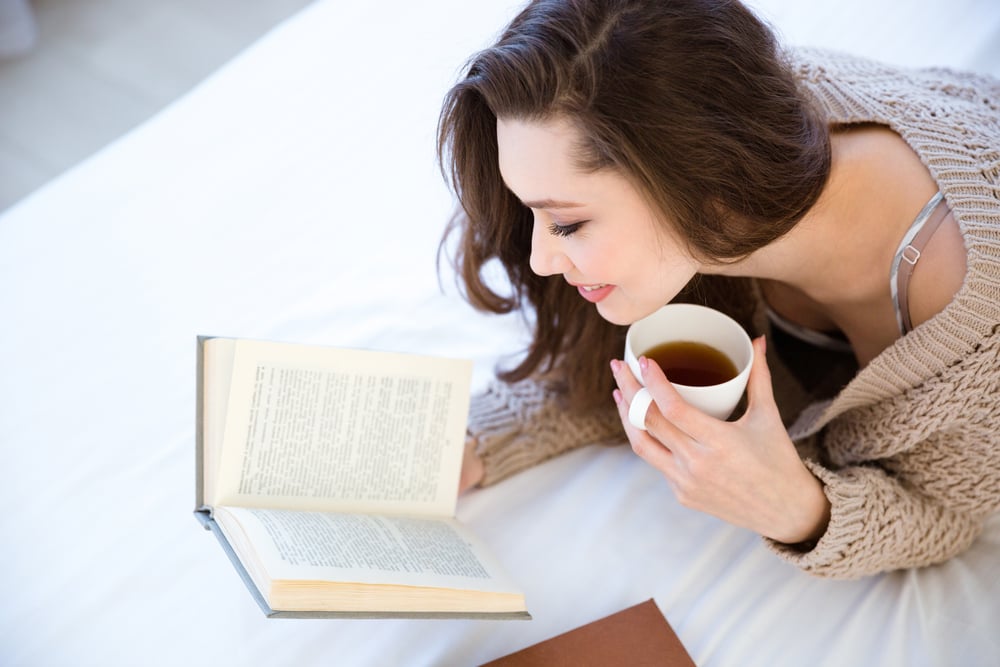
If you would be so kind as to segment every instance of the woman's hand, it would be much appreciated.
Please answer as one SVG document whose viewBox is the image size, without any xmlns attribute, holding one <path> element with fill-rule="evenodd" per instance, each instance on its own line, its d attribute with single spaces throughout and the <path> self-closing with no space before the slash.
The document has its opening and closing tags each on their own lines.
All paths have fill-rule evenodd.
<svg viewBox="0 0 1000 667">
<path fill-rule="evenodd" d="M 645 418 L 646 432 L 633 427 L 628 418 L 629 403 L 641 386 L 625 363 L 615 359 L 611 364 L 618 387 L 614 394 L 622 422 L 633 449 L 638 455 L 664 475 L 682 505 L 702 511 L 784 543 L 796 543 L 821 537 L 829 520 L 830 506 L 819 481 L 803 464 L 786 432 L 773 397 L 770 374 L 765 357 L 765 342 L 762 336 L 754 341 L 755 355 L 748 383 L 748 409 L 739 420 L 732 422 L 717 420 L 688 405 L 679 395 L 655 362 L 642 358 L 640 362 L 644 382 L 653 399 Z"/>
<path fill-rule="evenodd" d="M 477 442 L 474 436 L 467 435 L 466 440 L 459 485 L 459 494 L 463 493 L 480 482 L 484 476 L 483 462 L 476 452 L 476 446 Z"/>
</svg>

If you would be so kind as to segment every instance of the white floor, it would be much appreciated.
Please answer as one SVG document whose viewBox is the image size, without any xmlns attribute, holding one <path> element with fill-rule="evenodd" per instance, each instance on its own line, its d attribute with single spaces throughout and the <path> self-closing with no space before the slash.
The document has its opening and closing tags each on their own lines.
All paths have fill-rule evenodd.
<svg viewBox="0 0 1000 667">
<path fill-rule="evenodd" d="M 0 58 L 0 212 L 160 110 L 282 20 L 309 4 L 309 0 L 52 0 L 33 0 L 29 5 L 36 30 L 34 46 L 20 57 Z M 24 0 L 0 0 L 0 54 L 13 50 L 20 32 L 13 31 L 18 15 L 11 9 Z"/>
</svg>

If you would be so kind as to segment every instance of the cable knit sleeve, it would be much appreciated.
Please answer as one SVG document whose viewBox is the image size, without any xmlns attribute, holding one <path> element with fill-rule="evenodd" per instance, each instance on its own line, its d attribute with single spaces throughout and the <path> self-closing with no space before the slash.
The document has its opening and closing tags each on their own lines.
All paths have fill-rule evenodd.
<svg viewBox="0 0 1000 667">
<path fill-rule="evenodd" d="M 484 477 L 480 484 L 487 487 L 517 472 L 575 448 L 590 444 L 607 443 L 617 440 L 624 442 L 624 433 L 618 416 L 609 398 L 609 407 L 583 415 L 572 413 L 561 404 L 559 382 L 534 377 L 510 384 L 495 379 L 485 392 L 474 397 L 470 408 L 469 431 L 477 440 L 477 452 L 484 463 Z"/>
<path fill-rule="evenodd" d="M 765 538 L 765 543 L 778 555 L 807 572 L 832 578 L 851 579 L 871 575 L 882 571 L 923 566 L 944 561 L 968 548 L 980 533 L 984 517 L 951 508 L 938 500 L 908 489 L 905 483 L 876 468 L 859 466 L 833 471 L 807 460 L 806 465 L 820 480 L 831 503 L 831 517 L 826 533 L 813 545 L 787 545 Z"/>
<path fill-rule="evenodd" d="M 823 485 L 832 508 L 826 533 L 813 545 L 784 545 L 766 539 L 768 546 L 786 560 L 813 574 L 838 578 L 855 578 L 883 571 L 924 566 L 942 562 L 967 549 L 978 536 L 986 519 L 1000 509 L 1000 442 L 997 438 L 1000 408 L 995 398 L 1000 390 L 1000 333 L 982 339 L 978 350 L 939 375 L 894 396 L 847 410 L 801 442 L 800 451 L 811 449 L 804 462 Z M 806 411 L 801 419 L 808 421 L 813 417 Z M 851 386 L 856 388 L 870 373 Z"/>
</svg>

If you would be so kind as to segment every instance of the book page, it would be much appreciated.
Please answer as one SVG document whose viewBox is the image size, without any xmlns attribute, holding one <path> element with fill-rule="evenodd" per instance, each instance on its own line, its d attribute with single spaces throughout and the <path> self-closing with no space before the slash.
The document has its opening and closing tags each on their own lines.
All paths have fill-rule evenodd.
<svg viewBox="0 0 1000 667">
<path fill-rule="evenodd" d="M 217 504 L 278 508 L 358 512 L 399 512 L 451 516 L 454 512 L 467 421 L 472 362 L 399 354 L 237 340 L 217 490 Z"/>
<path fill-rule="evenodd" d="M 226 413 L 228 406 L 235 341 L 228 338 L 213 338 L 203 341 L 203 381 L 204 386 L 202 426 L 202 473 L 204 501 L 210 505 L 214 504 L 216 496 L 215 487 L 218 476 L 221 448 L 224 436 Z"/>
<path fill-rule="evenodd" d="M 454 519 L 405 516 L 372 515 L 225 507 L 216 509 L 216 519 L 232 543 L 241 545 L 245 553 L 249 544 L 270 580 L 327 581 L 437 587 L 518 594 L 517 590 L 500 566 L 475 536 Z M 257 581 L 258 588 L 266 589 L 262 581 Z"/>
</svg>

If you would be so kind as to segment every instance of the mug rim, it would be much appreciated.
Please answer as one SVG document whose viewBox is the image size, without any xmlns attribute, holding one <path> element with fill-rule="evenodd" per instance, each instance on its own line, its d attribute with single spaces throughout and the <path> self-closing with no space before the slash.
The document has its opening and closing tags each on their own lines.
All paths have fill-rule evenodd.
<svg viewBox="0 0 1000 667">
<path fill-rule="evenodd" d="M 752 340 L 744 328 L 733 318 L 727 314 L 716 309 L 698 304 L 680 303 L 668 303 L 630 325 L 626 333 L 625 348 L 626 356 L 632 359 L 624 359 L 632 369 L 638 366 L 638 356 L 632 347 L 634 327 L 641 322 L 659 315 L 667 310 L 696 310 L 713 317 L 720 318 L 738 332 L 740 341 L 739 345 L 746 358 L 744 364 L 738 364 L 727 350 L 718 350 L 728 357 L 739 370 L 735 376 L 724 382 L 710 385 L 687 385 L 671 381 L 675 387 L 683 387 L 690 392 L 701 393 L 725 388 L 731 384 L 744 383 L 754 362 L 754 353 Z M 672 342 L 680 340 L 690 340 L 690 338 L 671 338 L 667 337 L 659 342 Z M 718 349 L 718 345 L 712 345 L 703 341 L 694 341 L 710 345 Z"/>
</svg>

